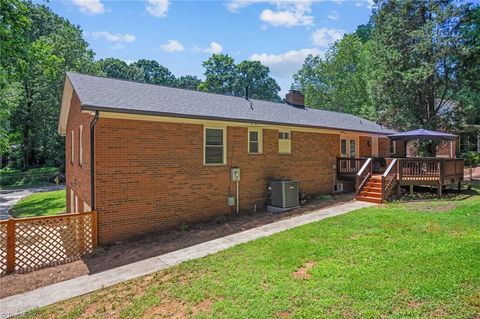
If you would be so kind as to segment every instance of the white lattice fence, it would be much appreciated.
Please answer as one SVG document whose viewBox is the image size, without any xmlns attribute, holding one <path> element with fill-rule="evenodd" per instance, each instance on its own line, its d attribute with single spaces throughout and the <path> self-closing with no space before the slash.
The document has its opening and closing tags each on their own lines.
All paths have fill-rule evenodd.
<svg viewBox="0 0 480 319">
<path fill-rule="evenodd" d="M 54 216 L 13 219 L 1 222 L 0 231 L 1 235 L 0 267 L 2 274 L 14 272 L 24 273 L 45 267 L 71 262 L 94 250 L 96 246 L 96 212 L 65 214 Z"/>
</svg>

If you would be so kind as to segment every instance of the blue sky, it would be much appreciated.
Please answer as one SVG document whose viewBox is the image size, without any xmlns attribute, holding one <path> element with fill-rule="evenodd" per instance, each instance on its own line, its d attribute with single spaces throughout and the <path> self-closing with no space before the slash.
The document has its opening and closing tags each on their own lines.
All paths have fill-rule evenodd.
<svg viewBox="0 0 480 319">
<path fill-rule="evenodd" d="M 292 82 L 292 75 L 300 67 L 307 53 L 323 54 L 330 43 L 341 37 L 343 33 L 354 31 L 358 25 L 368 22 L 371 10 L 369 0 L 291 1 L 232 0 L 228 1 L 187 1 L 157 0 L 135 1 L 79 0 L 56 0 L 48 2 L 36 1 L 47 5 L 56 13 L 68 19 L 82 28 L 86 39 L 96 54 L 96 59 L 114 57 L 130 62 L 143 58 L 152 59 L 167 67 L 177 76 L 191 74 L 203 78 L 203 68 L 200 64 L 213 53 L 225 53 L 230 55 L 238 62 L 249 59 L 259 60 L 270 68 L 271 74 L 282 88 L 281 95 L 285 94 Z"/>
</svg>

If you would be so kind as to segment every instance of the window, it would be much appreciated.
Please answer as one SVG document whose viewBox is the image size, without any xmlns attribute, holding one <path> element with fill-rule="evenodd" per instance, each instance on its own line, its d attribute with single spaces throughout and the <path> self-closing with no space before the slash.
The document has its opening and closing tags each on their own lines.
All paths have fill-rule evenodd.
<svg viewBox="0 0 480 319">
<path fill-rule="evenodd" d="M 75 198 L 74 191 L 72 190 L 70 190 L 70 213 L 74 213 L 75 211 Z"/>
<path fill-rule="evenodd" d="M 71 150 L 71 164 L 74 164 L 74 158 L 75 160 L 74 154 L 75 156 L 74 151 L 74 143 L 75 145 L 74 136 L 74 132 L 72 129 L 71 134 L 71 140 L 70 144 Z"/>
<path fill-rule="evenodd" d="M 291 154 L 291 133 L 287 131 L 279 131 L 279 154 Z"/>
<path fill-rule="evenodd" d="M 248 136 L 248 152 L 251 154 L 261 154 L 262 152 L 262 130 L 260 129 L 249 129 Z"/>
<path fill-rule="evenodd" d="M 79 165 L 82 166 L 83 162 L 83 145 L 82 147 L 83 139 L 83 127 L 81 124 L 79 127 Z"/>
<path fill-rule="evenodd" d="M 345 139 L 341 139 L 341 157 L 346 157 L 347 151 L 347 140 Z"/>
<path fill-rule="evenodd" d="M 225 128 L 205 128 L 205 154 L 204 163 L 207 165 L 218 165 L 225 164 Z"/>
<path fill-rule="evenodd" d="M 396 141 L 390 141 L 390 154 L 396 154 Z"/>
<path fill-rule="evenodd" d="M 355 158 L 356 156 L 356 141 L 355 139 L 351 139 L 350 142 L 350 156 L 351 158 Z"/>
</svg>

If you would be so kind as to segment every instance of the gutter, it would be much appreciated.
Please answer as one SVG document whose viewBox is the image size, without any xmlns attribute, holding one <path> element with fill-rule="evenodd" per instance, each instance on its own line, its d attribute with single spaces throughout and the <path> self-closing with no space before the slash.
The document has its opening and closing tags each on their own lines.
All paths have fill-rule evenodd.
<svg viewBox="0 0 480 319">
<path fill-rule="evenodd" d="M 90 180 L 91 186 L 90 184 L 91 190 L 91 210 L 94 211 L 95 207 L 95 188 L 94 190 L 95 184 L 94 174 L 95 170 L 95 150 L 94 152 L 95 140 L 94 142 L 95 133 L 94 129 L 99 117 L 99 111 L 96 111 L 95 114 L 94 118 L 90 124 Z"/>
</svg>

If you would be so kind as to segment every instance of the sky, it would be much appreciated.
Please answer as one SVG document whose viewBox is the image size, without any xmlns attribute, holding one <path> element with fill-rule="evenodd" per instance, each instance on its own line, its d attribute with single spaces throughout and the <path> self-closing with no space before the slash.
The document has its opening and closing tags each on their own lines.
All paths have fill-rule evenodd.
<svg viewBox="0 0 480 319">
<path fill-rule="evenodd" d="M 214 1 L 184 1 L 162 0 L 131 1 L 83 0 L 52 0 L 48 2 L 40 0 L 35 2 L 47 5 L 56 13 L 66 18 L 71 22 L 80 26 L 97 59 L 112 57 L 131 63 L 141 58 L 153 59 L 170 69 L 175 76 L 188 75 L 195 75 L 203 79 L 203 71 L 202 62 L 210 57 L 212 53 L 224 53 L 233 57 L 237 63 L 246 60 L 258 60 L 270 68 L 271 75 L 281 87 L 280 97 L 284 95 L 290 87 L 293 75 L 301 66 L 306 56 L 311 53 L 323 55 L 331 43 L 356 29 L 358 25 L 367 23 L 371 12 L 371 0 L 318 0 L 284 1 L 240 0 Z"/>
</svg>

